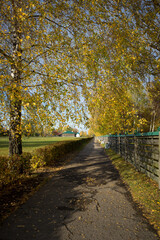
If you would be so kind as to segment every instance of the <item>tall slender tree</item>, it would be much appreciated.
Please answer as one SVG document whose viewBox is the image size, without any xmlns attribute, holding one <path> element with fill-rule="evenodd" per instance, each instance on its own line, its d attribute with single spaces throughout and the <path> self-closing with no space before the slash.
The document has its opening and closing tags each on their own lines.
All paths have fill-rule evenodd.
<svg viewBox="0 0 160 240">
<path fill-rule="evenodd" d="M 82 35 L 82 28 L 84 35 L 85 31 L 83 21 L 84 9 L 81 10 L 81 15 L 77 14 L 80 4 L 78 5 L 71 1 L 29 0 L 5 0 L 1 1 L 0 18 L 1 29 L 0 32 L 0 49 L 1 61 L 0 59 L 1 75 L 0 81 L 1 85 L 1 95 L 0 93 L 1 108 L 4 113 L 4 120 L 6 121 L 8 115 L 9 121 L 9 155 L 22 154 L 22 129 L 21 125 L 22 121 L 22 116 L 29 116 L 36 121 L 41 121 L 46 123 L 48 121 L 64 120 L 65 116 L 74 117 L 73 111 L 80 100 L 80 89 L 84 83 L 81 77 L 82 72 L 79 69 L 78 49 L 77 35 Z M 77 109 L 77 113 L 83 112 L 83 106 Z M 81 25 L 77 22 L 81 20 Z"/>
</svg>

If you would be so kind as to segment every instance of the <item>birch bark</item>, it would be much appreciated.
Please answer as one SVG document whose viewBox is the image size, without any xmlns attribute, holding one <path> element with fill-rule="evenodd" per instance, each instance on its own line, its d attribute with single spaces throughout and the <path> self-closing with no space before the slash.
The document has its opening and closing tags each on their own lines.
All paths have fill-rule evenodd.
<svg viewBox="0 0 160 240">
<path fill-rule="evenodd" d="M 16 11 L 15 2 L 16 1 L 12 0 L 13 12 L 14 19 L 13 34 L 13 41 L 12 39 L 13 45 L 13 51 L 12 55 L 13 63 L 11 66 L 11 76 L 10 97 L 10 116 L 9 137 L 9 155 L 18 154 L 18 155 L 22 154 L 22 142 L 21 121 L 21 106 L 22 104 L 21 87 L 21 43 L 20 38 L 21 40 L 21 34 L 20 30 L 18 26 L 18 20 L 16 16 Z"/>
</svg>

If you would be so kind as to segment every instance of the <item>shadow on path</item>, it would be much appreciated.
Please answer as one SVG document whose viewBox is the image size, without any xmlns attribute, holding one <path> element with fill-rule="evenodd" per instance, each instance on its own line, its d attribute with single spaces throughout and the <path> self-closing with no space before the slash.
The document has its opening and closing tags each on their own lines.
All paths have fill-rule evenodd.
<svg viewBox="0 0 160 240">
<path fill-rule="evenodd" d="M 84 214 L 88 214 L 88 210 L 90 206 L 94 206 L 97 213 L 100 213 L 100 204 L 97 195 L 101 188 L 106 191 L 108 188 L 108 193 L 112 191 L 116 196 L 123 195 L 132 201 L 122 182 L 117 171 L 113 166 L 106 156 L 103 149 L 97 144 L 92 141 L 74 158 L 74 160 L 68 164 L 61 170 L 44 186 L 12 215 L 6 220 L 4 222 L 0 229 L 0 240 L 9 240 L 13 239 L 20 240 L 30 240 L 35 239 L 39 240 L 43 239 L 47 240 L 84 239 L 82 235 L 77 238 L 73 236 L 75 234 L 70 226 L 76 222 L 77 228 L 82 227 L 77 225 L 78 218 Z M 143 239 L 159 239 L 153 235 L 153 237 L 145 238 Z M 118 238 L 121 239 L 139 239 L 137 238 Z M 115 239 L 111 237 L 102 239 Z M 99 221 L 103 221 L 103 215 Z M 92 233 L 92 226 L 90 226 L 90 230 Z M 99 239 L 96 235 L 94 239 Z M 138 210 L 135 214 L 139 215 Z M 132 221 L 136 221 L 136 215 L 134 220 Z"/>
</svg>

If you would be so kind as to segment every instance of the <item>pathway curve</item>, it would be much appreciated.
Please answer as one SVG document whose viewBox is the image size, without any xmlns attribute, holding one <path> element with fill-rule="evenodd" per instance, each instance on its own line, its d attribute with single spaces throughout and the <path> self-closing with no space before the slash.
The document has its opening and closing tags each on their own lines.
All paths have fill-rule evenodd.
<svg viewBox="0 0 160 240">
<path fill-rule="evenodd" d="M 0 228 L 0 240 L 30 240 L 34 239 L 39 240 L 127 240 L 155 240 L 159 239 L 155 232 L 149 225 L 139 210 L 132 201 L 130 195 L 121 180 L 118 173 L 113 166 L 98 143 L 91 141 L 65 168 L 56 173 L 56 175 L 13 214 L 9 218 L 5 220 L 3 224 Z"/>
</svg>

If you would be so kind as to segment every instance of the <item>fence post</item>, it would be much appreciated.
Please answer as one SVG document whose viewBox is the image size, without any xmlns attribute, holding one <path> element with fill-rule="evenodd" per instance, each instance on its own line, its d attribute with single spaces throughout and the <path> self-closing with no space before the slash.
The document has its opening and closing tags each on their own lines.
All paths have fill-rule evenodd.
<svg viewBox="0 0 160 240">
<path fill-rule="evenodd" d="M 120 147 L 120 136 L 118 136 L 118 153 L 121 154 Z"/>
<path fill-rule="evenodd" d="M 159 146 L 158 145 L 159 149 L 159 159 L 158 157 L 159 163 L 158 161 L 159 171 L 158 182 L 159 190 L 160 188 L 160 130 L 159 133 L 159 142 L 158 140 Z"/>
<path fill-rule="evenodd" d="M 127 136 L 125 136 L 125 159 L 127 162 Z"/>
<path fill-rule="evenodd" d="M 137 141 L 137 137 L 138 136 L 134 135 L 134 163 L 136 168 L 139 169 L 138 158 L 137 146 L 138 147 Z"/>
</svg>

